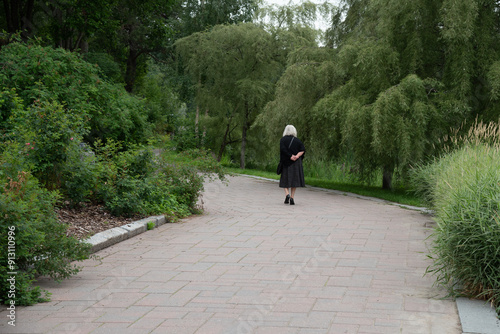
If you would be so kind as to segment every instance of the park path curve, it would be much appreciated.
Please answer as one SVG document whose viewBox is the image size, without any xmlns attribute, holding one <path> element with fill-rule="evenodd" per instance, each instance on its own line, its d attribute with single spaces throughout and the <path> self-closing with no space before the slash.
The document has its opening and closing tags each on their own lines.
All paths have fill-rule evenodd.
<svg viewBox="0 0 500 334">
<path fill-rule="evenodd" d="M 218 181 L 207 183 L 201 200 L 205 213 L 176 223 L 166 224 L 98 252 L 100 260 L 86 260 L 79 275 L 58 284 L 44 279 L 39 284 L 52 293 L 52 301 L 29 307 L 18 307 L 16 311 L 16 327 L 8 326 L 5 309 L 1 311 L 0 333 L 105 333 L 256 334 L 357 333 L 460 334 L 461 328 L 455 301 L 442 298 L 442 292 L 433 286 L 434 278 L 423 274 L 430 262 L 426 255 L 426 239 L 430 233 L 431 218 L 418 212 L 379 202 L 356 198 L 314 188 L 297 189 L 295 206 L 283 204 L 284 194 L 274 181 L 236 175 L 226 185 Z"/>
</svg>

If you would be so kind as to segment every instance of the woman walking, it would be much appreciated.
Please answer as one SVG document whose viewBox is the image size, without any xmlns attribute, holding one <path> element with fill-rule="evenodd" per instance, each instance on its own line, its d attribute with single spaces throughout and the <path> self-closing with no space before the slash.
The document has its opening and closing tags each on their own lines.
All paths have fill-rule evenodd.
<svg viewBox="0 0 500 334">
<path fill-rule="evenodd" d="M 280 188 L 284 188 L 286 197 L 284 203 L 286 204 L 295 205 L 294 197 L 295 193 L 297 187 L 305 187 L 305 184 L 302 161 L 305 153 L 305 148 L 302 142 L 297 137 L 297 133 L 296 128 L 292 125 L 287 125 L 283 133 L 283 136 L 280 141 L 280 161 L 283 166 L 279 186 Z"/>
</svg>

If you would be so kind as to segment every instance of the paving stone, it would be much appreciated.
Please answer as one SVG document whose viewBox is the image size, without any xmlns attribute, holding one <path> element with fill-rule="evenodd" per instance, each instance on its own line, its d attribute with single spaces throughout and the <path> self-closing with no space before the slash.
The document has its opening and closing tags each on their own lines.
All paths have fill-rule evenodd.
<svg viewBox="0 0 500 334">
<path fill-rule="evenodd" d="M 207 183 L 202 198 L 204 213 L 168 224 L 163 216 L 153 217 L 111 230 L 92 238 L 101 260 L 87 260 L 81 263 L 83 270 L 76 276 L 57 284 L 47 279 L 40 280 L 40 286 L 52 292 L 52 302 L 17 309 L 18 333 L 179 333 L 184 334 L 305 333 L 411 333 L 462 334 L 455 301 L 442 298 L 444 293 L 433 286 L 433 279 L 423 275 L 430 262 L 425 253 L 431 220 L 429 216 L 380 201 L 309 187 L 297 190 L 295 206 L 283 205 L 284 193 L 274 181 L 245 177 L 231 177 L 227 185 L 220 182 Z M 10 333 L 6 323 L 7 310 L 0 310 L 0 333 Z M 155 223 L 155 229 L 147 231 L 147 222 Z"/>
</svg>

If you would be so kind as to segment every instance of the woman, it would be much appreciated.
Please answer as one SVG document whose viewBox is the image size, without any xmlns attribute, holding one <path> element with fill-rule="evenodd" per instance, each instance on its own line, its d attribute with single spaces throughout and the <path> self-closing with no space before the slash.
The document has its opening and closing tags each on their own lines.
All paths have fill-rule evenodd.
<svg viewBox="0 0 500 334">
<path fill-rule="evenodd" d="M 302 142 L 297 137 L 297 133 L 296 128 L 292 125 L 287 125 L 283 133 L 283 136 L 280 141 L 280 161 L 283 165 L 279 186 L 280 188 L 284 188 L 286 197 L 284 203 L 286 204 L 295 205 L 294 198 L 295 192 L 297 187 L 305 187 L 305 183 L 302 162 L 305 152 L 305 148 Z"/>
</svg>

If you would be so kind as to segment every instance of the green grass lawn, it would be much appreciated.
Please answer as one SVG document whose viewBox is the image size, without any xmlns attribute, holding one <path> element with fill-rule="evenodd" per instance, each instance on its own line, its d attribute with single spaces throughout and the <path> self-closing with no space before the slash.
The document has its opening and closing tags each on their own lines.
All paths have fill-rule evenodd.
<svg viewBox="0 0 500 334">
<path fill-rule="evenodd" d="M 351 184 L 341 183 L 317 178 L 305 177 L 306 185 L 327 189 L 335 190 L 367 196 L 381 199 L 406 205 L 424 207 L 425 205 L 421 199 L 404 189 L 383 190 L 381 187 L 368 186 L 359 184 Z M 228 173 L 249 175 L 278 180 L 280 176 L 275 173 L 258 170 L 249 169 L 227 168 Z"/>
</svg>

